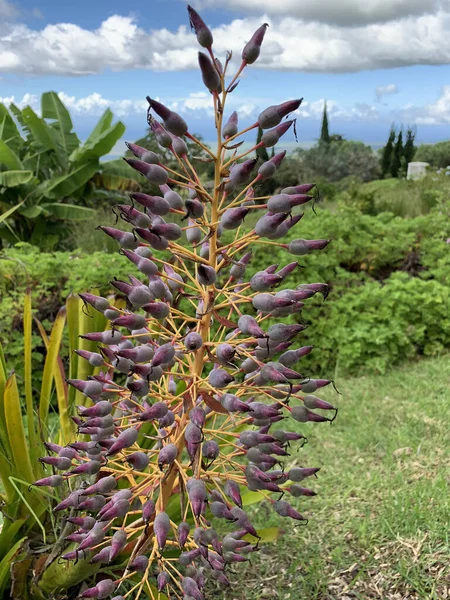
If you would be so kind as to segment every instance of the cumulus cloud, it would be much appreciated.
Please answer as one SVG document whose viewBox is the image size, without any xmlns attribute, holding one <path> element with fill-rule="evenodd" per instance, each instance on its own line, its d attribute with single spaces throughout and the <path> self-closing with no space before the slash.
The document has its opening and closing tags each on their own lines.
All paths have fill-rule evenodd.
<svg viewBox="0 0 450 600">
<path fill-rule="evenodd" d="M 265 12 L 271 15 L 287 15 L 309 21 L 317 21 L 323 23 L 335 24 L 343 26 L 350 26 L 381 22 L 413 16 L 433 13 L 439 10 L 449 9 L 450 4 L 449 0 L 321 0 L 285 0 L 277 2 L 273 0 L 199 0 L 196 5 L 200 7 L 224 6 L 231 9 L 246 10 L 253 12 Z"/>
<path fill-rule="evenodd" d="M 450 124 L 450 85 L 448 85 L 443 87 L 440 95 L 435 102 L 421 107 L 412 105 L 412 104 L 405 106 L 400 113 L 400 116 L 403 121 L 414 123 L 418 125 L 439 125 Z"/>
<path fill-rule="evenodd" d="M 327 24 L 316 21 L 311 22 L 290 16 L 283 17 L 266 15 L 236 20 L 213 29 L 216 52 L 221 56 L 230 48 L 237 56 L 256 28 L 266 20 L 271 26 L 256 67 L 277 70 L 320 72 L 353 72 L 370 69 L 399 67 L 417 64 L 437 65 L 450 63 L 450 8 L 448 12 L 439 11 L 433 14 L 413 15 L 384 22 L 348 27 Z M 132 17 L 113 15 L 104 21 L 97 29 L 89 30 L 70 23 L 48 25 L 40 30 L 33 30 L 21 23 L 0 24 L 0 71 L 38 75 L 67 75 L 71 76 L 95 74 L 107 70 L 151 69 L 155 71 L 175 71 L 197 68 L 197 44 L 194 36 L 183 26 L 174 31 L 163 29 L 147 31 L 140 27 Z M 367 0 L 358 4 L 371 4 Z"/>
<path fill-rule="evenodd" d="M 378 102 L 381 102 L 384 96 L 389 95 L 397 94 L 399 90 L 398 89 L 396 84 L 389 84 L 384 86 L 380 86 L 375 89 L 375 95 Z"/>
</svg>

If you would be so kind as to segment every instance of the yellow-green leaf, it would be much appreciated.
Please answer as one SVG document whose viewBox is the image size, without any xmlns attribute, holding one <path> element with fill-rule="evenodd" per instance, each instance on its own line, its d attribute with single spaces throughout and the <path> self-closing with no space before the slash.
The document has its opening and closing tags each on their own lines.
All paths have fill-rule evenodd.
<svg viewBox="0 0 450 600">
<path fill-rule="evenodd" d="M 22 538 L 13 546 L 0 563 L 0 591 L 4 588 L 8 580 L 10 573 L 10 567 L 13 559 L 23 543 L 27 538 Z"/>
<path fill-rule="evenodd" d="M 265 500 L 266 498 L 261 492 L 255 491 L 257 492 L 249 491 L 242 495 L 242 498 L 243 506 L 249 506 Z"/>
<path fill-rule="evenodd" d="M 38 459 L 38 451 L 39 441 L 33 404 L 32 383 L 32 310 L 31 291 L 27 290 L 24 300 L 24 314 L 23 318 L 24 336 L 24 381 L 27 419 L 28 432 L 30 447 L 32 453 L 33 463 Z"/>
<path fill-rule="evenodd" d="M 14 470 L 20 478 L 28 482 L 32 483 L 35 479 L 30 459 L 28 443 L 25 434 L 19 395 L 15 373 L 12 373 L 8 378 L 4 393 L 4 403 L 6 426 L 14 466 Z"/>
<path fill-rule="evenodd" d="M 64 306 L 59 311 L 55 319 L 52 329 L 44 365 L 41 390 L 39 406 L 39 416 L 41 425 L 46 429 L 47 425 L 47 421 L 55 370 L 57 363 L 66 316 L 66 311 Z"/>
<path fill-rule="evenodd" d="M 279 528 L 275 527 L 270 528 L 258 529 L 258 535 L 261 543 L 266 543 L 273 542 L 277 541 L 279 534 Z M 243 539 L 252 543 L 255 543 L 255 538 L 249 534 L 243 537 Z"/>
</svg>

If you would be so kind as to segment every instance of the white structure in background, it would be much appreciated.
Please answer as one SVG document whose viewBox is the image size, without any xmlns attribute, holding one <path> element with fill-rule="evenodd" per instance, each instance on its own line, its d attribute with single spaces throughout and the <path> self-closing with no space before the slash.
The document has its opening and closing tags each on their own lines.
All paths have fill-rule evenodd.
<svg viewBox="0 0 450 600">
<path fill-rule="evenodd" d="M 430 165 L 426 162 L 409 162 L 407 170 L 407 180 L 415 180 L 422 179 L 426 174 L 427 169 Z"/>
</svg>

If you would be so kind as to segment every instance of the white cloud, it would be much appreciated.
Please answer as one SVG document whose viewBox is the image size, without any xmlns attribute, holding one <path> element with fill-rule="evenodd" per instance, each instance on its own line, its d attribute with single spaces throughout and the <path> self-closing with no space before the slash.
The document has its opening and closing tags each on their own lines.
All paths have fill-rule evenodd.
<svg viewBox="0 0 450 600">
<path fill-rule="evenodd" d="M 447 85 L 442 88 L 441 94 L 435 102 L 421 107 L 410 104 L 404 107 L 400 114 L 401 120 L 419 125 L 431 125 L 450 124 L 450 85 Z"/>
<path fill-rule="evenodd" d="M 384 96 L 389 95 L 397 94 L 399 90 L 398 89 L 396 84 L 388 84 L 384 86 L 380 86 L 375 89 L 375 94 L 378 102 L 381 102 Z"/>
<path fill-rule="evenodd" d="M 357 103 L 350 107 L 345 107 L 332 100 L 326 100 L 327 106 L 327 111 L 329 119 L 356 120 L 374 120 L 379 118 L 379 114 L 375 107 L 362 103 Z M 310 118 L 318 120 L 322 118 L 325 99 L 319 99 L 313 102 L 304 101 L 297 111 L 293 114 L 301 118 Z"/>
<path fill-rule="evenodd" d="M 13 95 L 6 97 L 0 97 L 0 102 L 8 106 L 13 103 L 21 109 L 28 105 L 29 105 L 35 110 L 39 109 L 39 104 L 38 97 L 33 94 L 26 93 L 20 100 Z"/>
<path fill-rule="evenodd" d="M 323 23 L 335 24 L 343 26 L 350 26 L 389 21 L 407 17 L 433 13 L 439 10 L 448 9 L 450 4 L 449 0 L 300 0 L 284 0 L 280 1 L 268 0 L 199 0 L 196 4 L 200 7 L 225 6 L 230 9 L 245 10 L 256 12 L 265 12 L 273 16 L 282 15 L 290 16 L 309 21 L 317 21 Z"/>
<path fill-rule="evenodd" d="M 261 22 L 268 21 L 271 26 L 266 36 L 260 58 L 254 66 L 277 70 L 324 72 L 351 72 L 380 68 L 390 68 L 418 64 L 440 65 L 450 63 L 450 12 L 439 11 L 434 14 L 404 17 L 386 22 L 350 27 L 343 27 L 316 22 L 310 22 L 289 16 L 272 18 L 266 15 L 259 18 L 236 19 L 213 29 L 216 53 L 221 57 L 230 48 L 238 58 L 243 46 Z M 137 25 L 133 18 L 114 15 L 103 22 L 98 29 L 89 30 L 70 23 L 48 25 L 40 30 L 33 30 L 22 24 L 0 24 L 0 71 L 38 75 L 50 74 L 75 76 L 100 73 L 105 70 L 151 69 L 155 71 L 173 71 L 197 68 L 197 44 L 195 38 L 184 25 L 174 32 L 166 29 L 146 31 Z M 361 0 L 360 5 L 368 3 Z"/>
</svg>

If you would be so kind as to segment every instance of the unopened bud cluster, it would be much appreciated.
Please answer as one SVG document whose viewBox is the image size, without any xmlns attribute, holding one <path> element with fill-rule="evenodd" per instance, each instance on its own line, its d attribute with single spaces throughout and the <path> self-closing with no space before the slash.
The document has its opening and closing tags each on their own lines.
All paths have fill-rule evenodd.
<svg viewBox="0 0 450 600">
<path fill-rule="evenodd" d="M 136 157 L 126 162 L 159 188 L 162 195 L 131 194 L 131 203 L 116 207 L 123 219 L 132 225 L 132 232 L 105 226 L 100 228 L 119 243 L 121 253 L 130 263 L 129 280 L 110 282 L 127 301 L 126 308 L 117 308 L 104 298 L 89 294 L 79 295 L 90 310 L 99 311 L 110 321 L 110 329 L 81 336 L 97 344 L 97 351 L 77 350 L 77 354 L 98 369 L 88 380 L 69 379 L 83 399 L 74 418 L 80 438 L 65 447 L 48 443 L 49 456 L 41 459 L 54 473 L 34 484 L 61 488 L 63 500 L 53 510 L 69 512 L 73 531 L 66 537 L 67 547 L 62 558 L 69 561 L 84 560 L 104 566 L 126 564 L 118 578 L 99 577 L 96 584 L 82 592 L 83 598 L 136 598 L 162 591 L 171 597 L 202 600 L 205 582 L 212 579 L 229 586 L 229 566 L 246 560 L 257 549 L 260 536 L 243 507 L 244 490 L 260 491 L 280 516 L 306 522 L 304 515 L 291 505 L 288 499 L 315 495 L 303 481 L 317 473 L 318 467 L 284 468 L 292 442 L 305 442 L 305 436 L 274 425 L 291 417 L 300 423 L 332 421 L 317 409 L 335 416 L 336 408 L 314 394 L 331 382 L 305 374 L 299 363 L 313 348 L 300 343 L 304 325 L 279 323 L 276 319 L 300 314 L 307 299 L 317 294 L 327 295 L 327 285 L 318 282 L 276 290 L 294 276 L 299 263 L 273 264 L 247 278 L 246 271 L 256 244 L 280 246 L 296 257 L 325 248 L 329 241 L 296 239 L 287 244 L 278 241 L 301 220 L 302 214 L 292 214 L 293 209 L 311 201 L 312 183 L 284 189 L 273 197 L 258 197 L 258 184 L 272 176 L 283 161 L 284 151 L 262 164 L 249 156 L 259 147 L 273 147 L 295 122 L 283 119 L 298 108 L 302 100 L 293 100 L 265 109 L 252 127 L 266 130 L 257 146 L 239 155 L 234 140 L 240 136 L 236 111 L 224 122 L 226 98 L 236 88 L 239 73 L 258 58 L 268 25 L 262 25 L 244 48 L 238 73 L 226 83 L 231 53 L 223 64 L 213 54 L 211 32 L 196 11 L 188 6 L 190 21 L 202 50 L 199 54 L 200 73 L 214 105 L 218 144 L 215 154 L 194 137 L 182 117 L 149 95 L 149 123 L 159 145 L 173 153 L 177 169 L 164 165 L 157 154 L 131 143 L 127 146 Z M 208 191 L 193 167 L 185 139 L 198 143 L 214 163 L 215 177 L 213 191 Z M 260 211 L 255 227 L 243 231 L 248 214 Z M 216 520 L 227 522 L 226 533 L 219 535 L 213 526 Z"/>
</svg>

